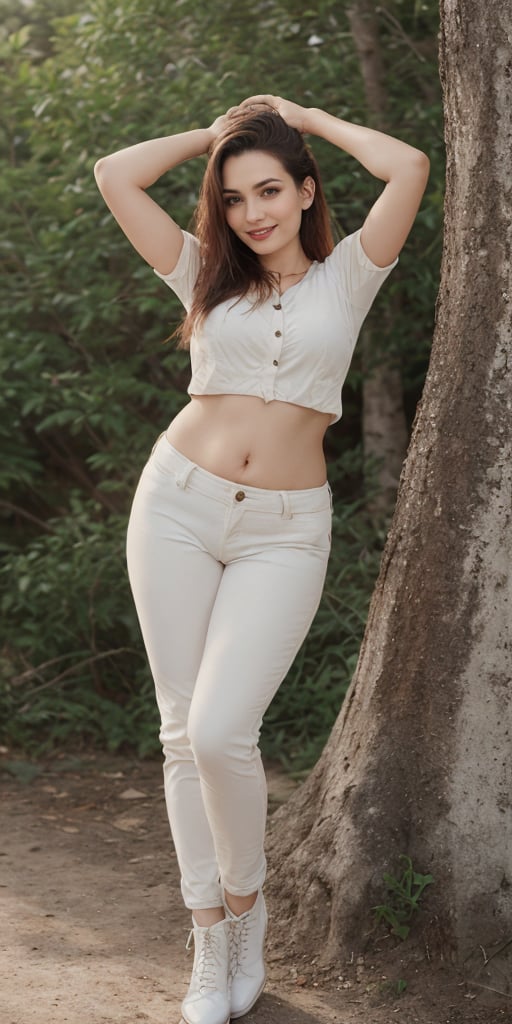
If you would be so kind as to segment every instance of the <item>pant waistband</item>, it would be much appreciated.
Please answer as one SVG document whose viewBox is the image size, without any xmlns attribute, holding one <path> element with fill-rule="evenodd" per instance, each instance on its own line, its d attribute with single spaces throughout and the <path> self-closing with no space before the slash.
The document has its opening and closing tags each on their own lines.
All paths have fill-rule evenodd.
<svg viewBox="0 0 512 1024">
<path fill-rule="evenodd" d="M 173 476 L 178 487 L 191 489 L 227 505 L 238 505 L 277 513 L 289 517 L 295 514 L 320 511 L 332 508 L 331 490 L 328 482 L 319 487 L 299 490 L 275 490 L 256 487 L 238 483 L 213 474 L 194 463 L 171 445 L 164 432 L 158 439 L 153 449 L 151 459 Z"/>
</svg>

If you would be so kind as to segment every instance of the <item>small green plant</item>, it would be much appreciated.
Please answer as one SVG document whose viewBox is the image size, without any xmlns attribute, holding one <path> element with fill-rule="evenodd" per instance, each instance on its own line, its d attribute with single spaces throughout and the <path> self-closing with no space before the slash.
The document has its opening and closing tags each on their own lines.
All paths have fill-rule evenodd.
<svg viewBox="0 0 512 1024">
<path fill-rule="evenodd" d="M 424 875 L 414 871 L 411 858 L 402 854 L 399 859 L 403 862 L 404 868 L 401 877 L 397 878 L 387 872 L 383 877 L 388 893 L 388 902 L 373 908 L 378 922 L 385 921 L 390 927 L 392 933 L 402 940 L 407 939 L 410 929 L 409 923 L 419 907 L 419 902 L 427 886 L 433 883 L 434 879 L 431 874 Z"/>
</svg>

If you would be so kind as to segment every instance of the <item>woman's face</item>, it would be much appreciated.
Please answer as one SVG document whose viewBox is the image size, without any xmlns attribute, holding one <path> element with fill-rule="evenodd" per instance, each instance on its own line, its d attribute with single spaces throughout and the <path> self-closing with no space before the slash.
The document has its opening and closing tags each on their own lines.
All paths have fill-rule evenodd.
<svg viewBox="0 0 512 1024">
<path fill-rule="evenodd" d="M 251 249 L 258 255 L 264 264 L 272 265 L 272 257 L 289 250 L 290 254 L 300 246 L 299 233 L 303 210 L 310 206 L 314 198 L 314 182 L 312 178 L 306 178 L 302 186 L 298 187 L 278 158 L 264 151 L 252 150 L 226 159 L 223 169 L 223 189 L 226 220 L 233 232 Z"/>
</svg>

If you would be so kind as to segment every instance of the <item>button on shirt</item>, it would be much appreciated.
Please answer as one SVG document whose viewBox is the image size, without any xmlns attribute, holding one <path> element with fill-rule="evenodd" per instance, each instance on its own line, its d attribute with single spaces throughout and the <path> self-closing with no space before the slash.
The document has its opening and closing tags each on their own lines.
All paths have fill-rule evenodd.
<svg viewBox="0 0 512 1024">
<path fill-rule="evenodd" d="M 241 299 L 234 298 L 221 302 L 204 320 L 199 330 L 192 335 L 190 346 L 192 377 L 187 392 L 192 395 L 231 394 L 259 396 L 266 402 L 274 400 L 288 402 L 331 414 L 332 422 L 339 420 L 342 412 L 341 393 L 361 326 L 381 285 L 398 261 L 383 268 L 374 265 L 362 248 L 359 230 L 339 242 L 324 262 L 313 262 L 301 281 L 285 291 L 281 297 L 275 294 L 259 306 L 254 306 L 254 296 L 248 295 Z M 183 231 L 184 244 L 176 266 L 170 274 L 155 272 L 176 294 L 188 311 L 191 305 L 194 285 L 200 268 L 199 242 L 192 234 Z"/>
</svg>

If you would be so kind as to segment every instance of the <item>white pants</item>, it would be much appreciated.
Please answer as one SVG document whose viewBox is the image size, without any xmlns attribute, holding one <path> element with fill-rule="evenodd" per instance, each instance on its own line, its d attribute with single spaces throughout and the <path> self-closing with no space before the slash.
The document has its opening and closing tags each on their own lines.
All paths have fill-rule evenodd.
<svg viewBox="0 0 512 1024">
<path fill-rule="evenodd" d="M 248 895 L 261 887 L 265 876 L 264 840 L 267 802 L 266 785 L 258 744 L 262 717 L 305 638 L 320 601 L 330 548 L 331 500 L 329 484 L 307 490 L 279 491 L 242 486 L 204 471 L 174 449 L 164 435 L 158 441 L 142 473 L 133 504 L 128 531 L 127 551 L 129 576 L 154 681 L 161 720 L 166 804 L 181 873 L 183 901 L 191 910 L 222 905 L 222 888 L 235 895 Z"/>
</svg>

